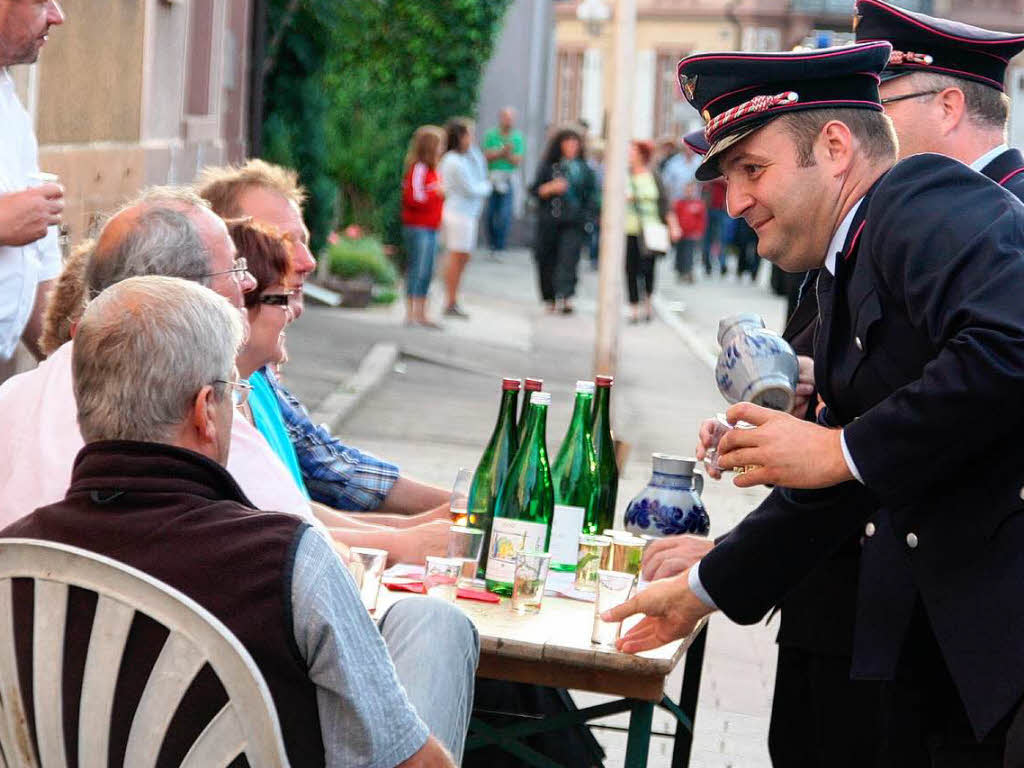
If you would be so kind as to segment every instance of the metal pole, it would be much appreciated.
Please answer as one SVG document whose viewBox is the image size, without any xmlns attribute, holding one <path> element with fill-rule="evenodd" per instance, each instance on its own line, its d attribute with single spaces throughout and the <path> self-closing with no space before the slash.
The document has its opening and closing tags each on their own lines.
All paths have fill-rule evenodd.
<svg viewBox="0 0 1024 768">
<path fill-rule="evenodd" d="M 599 277 L 595 356 L 595 373 L 614 375 L 618 363 L 619 329 L 621 323 L 625 241 L 624 221 L 626 200 L 627 151 L 631 130 L 632 106 L 632 87 L 634 79 L 636 0 L 617 0 L 613 20 L 612 56 L 603 74 L 611 80 L 610 120 L 604 159 L 605 174 L 602 201 L 599 261 Z"/>
</svg>

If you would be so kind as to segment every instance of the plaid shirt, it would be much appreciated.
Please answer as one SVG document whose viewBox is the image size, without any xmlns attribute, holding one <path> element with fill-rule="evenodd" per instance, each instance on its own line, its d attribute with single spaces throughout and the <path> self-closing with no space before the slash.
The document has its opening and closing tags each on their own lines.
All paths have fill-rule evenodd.
<svg viewBox="0 0 1024 768">
<path fill-rule="evenodd" d="M 267 379 L 275 393 L 290 439 L 295 449 L 303 477 L 312 499 L 340 510 L 353 511 L 369 511 L 377 508 L 388 494 L 399 476 L 399 467 L 354 448 L 346 446 L 330 434 L 324 425 L 317 426 L 312 423 L 308 411 L 276 378 L 269 369 L 263 369 Z"/>
</svg>

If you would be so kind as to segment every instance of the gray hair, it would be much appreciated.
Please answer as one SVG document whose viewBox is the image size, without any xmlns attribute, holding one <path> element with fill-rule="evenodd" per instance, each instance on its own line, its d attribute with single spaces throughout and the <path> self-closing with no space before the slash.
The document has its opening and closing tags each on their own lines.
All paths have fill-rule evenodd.
<svg viewBox="0 0 1024 768">
<path fill-rule="evenodd" d="M 1006 94 L 997 89 L 975 81 L 948 75 L 925 72 L 913 72 L 908 76 L 912 79 L 915 89 L 940 91 L 951 88 L 959 89 L 964 95 L 965 111 L 975 126 L 986 129 L 1006 131 L 1009 116 L 1010 100 Z"/>
<path fill-rule="evenodd" d="M 209 279 L 198 276 L 208 274 L 211 257 L 209 249 L 203 241 L 193 218 L 196 209 L 209 209 L 208 204 L 189 188 L 164 186 L 147 189 L 141 196 L 119 210 L 111 219 L 130 207 L 141 206 L 142 210 L 128 232 L 107 252 L 96 251 L 86 268 L 85 281 L 89 296 L 93 297 L 112 285 L 130 277 L 150 275 L 174 276 L 194 280 L 203 285 L 209 285 Z"/>
<path fill-rule="evenodd" d="M 117 439 L 168 443 L 184 420 L 198 392 L 205 386 L 214 383 L 219 397 L 225 397 L 224 384 L 215 384 L 216 380 L 232 380 L 235 358 L 243 338 L 241 314 L 225 298 L 196 283 L 172 277 L 151 276 L 126 279 L 105 290 L 87 306 L 79 324 L 72 351 L 72 368 L 80 431 L 86 443 L 108 439 Z"/>
</svg>

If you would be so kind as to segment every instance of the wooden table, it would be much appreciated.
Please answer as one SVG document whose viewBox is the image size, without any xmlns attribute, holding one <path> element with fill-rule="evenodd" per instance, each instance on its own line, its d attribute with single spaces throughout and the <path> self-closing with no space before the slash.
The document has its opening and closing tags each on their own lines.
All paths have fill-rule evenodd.
<svg viewBox="0 0 1024 768">
<path fill-rule="evenodd" d="M 466 749 L 493 743 L 521 758 L 524 764 L 549 767 L 558 765 L 518 742 L 518 738 L 564 728 L 618 712 L 631 711 L 625 767 L 646 766 L 654 705 L 664 706 L 679 720 L 672 768 L 687 766 L 704 647 L 705 623 L 701 623 L 690 637 L 635 656 L 591 644 L 594 608 L 592 603 L 547 595 L 538 614 L 520 615 L 512 611 L 508 597 L 497 604 L 461 599 L 456 602 L 474 624 L 480 636 L 481 651 L 478 675 L 483 678 L 589 691 L 620 696 L 619 700 L 499 730 L 474 719 Z M 664 693 L 666 680 L 684 655 L 688 655 L 679 705 L 672 702 Z M 382 589 L 376 615 L 380 616 L 392 603 L 410 594 Z"/>
</svg>

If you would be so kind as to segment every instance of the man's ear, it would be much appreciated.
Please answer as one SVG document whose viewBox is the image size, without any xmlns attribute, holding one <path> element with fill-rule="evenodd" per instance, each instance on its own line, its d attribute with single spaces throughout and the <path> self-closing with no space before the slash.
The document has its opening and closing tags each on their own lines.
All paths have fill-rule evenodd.
<svg viewBox="0 0 1024 768">
<path fill-rule="evenodd" d="M 940 128 L 944 135 L 954 131 L 962 122 L 966 115 L 965 94 L 958 88 L 951 87 L 945 89 L 936 95 L 937 103 L 941 109 Z"/>
<path fill-rule="evenodd" d="M 218 399 L 216 391 L 213 385 L 205 385 L 197 394 L 193 402 L 190 412 L 190 427 L 197 442 L 202 445 L 213 444 L 216 440 L 217 434 L 217 416 Z"/>
<path fill-rule="evenodd" d="M 846 124 L 837 120 L 832 120 L 824 126 L 818 138 L 827 163 L 831 166 L 835 175 L 846 173 L 853 161 L 855 142 L 852 132 Z"/>
</svg>

